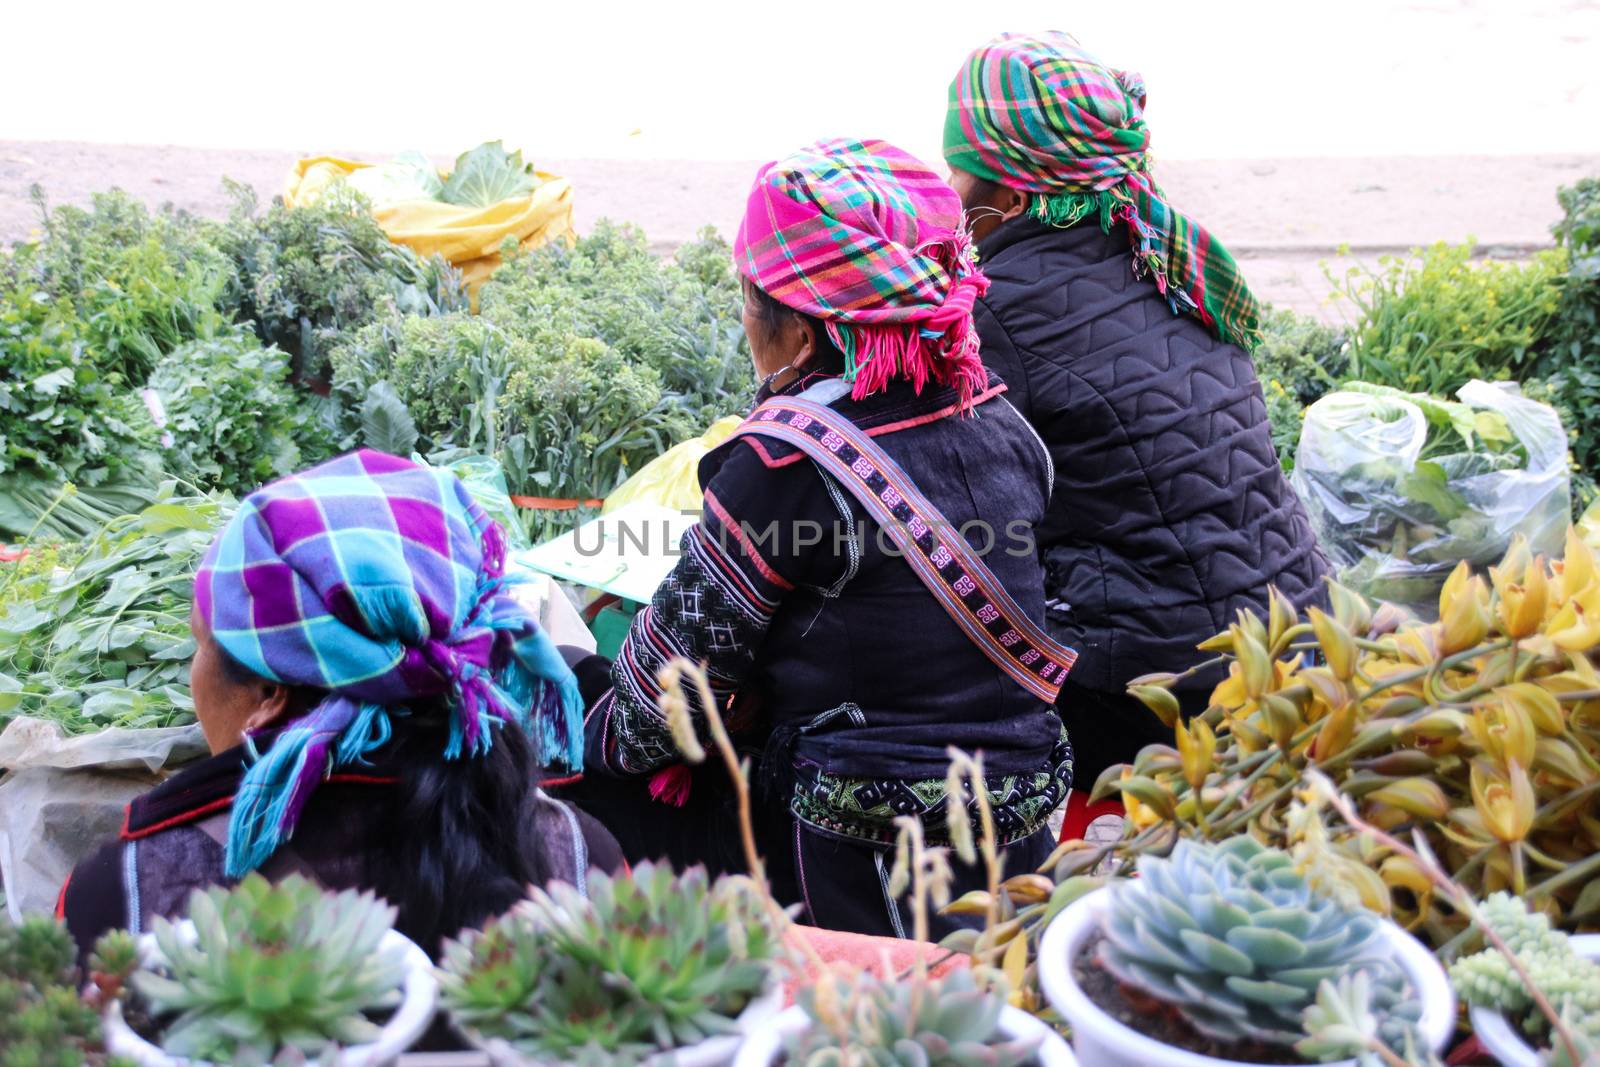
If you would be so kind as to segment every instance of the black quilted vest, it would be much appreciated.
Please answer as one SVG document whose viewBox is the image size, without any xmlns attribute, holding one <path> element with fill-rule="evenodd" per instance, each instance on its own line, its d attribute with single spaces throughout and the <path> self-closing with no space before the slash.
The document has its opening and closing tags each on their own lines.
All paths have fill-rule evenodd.
<svg viewBox="0 0 1600 1067">
<path fill-rule="evenodd" d="M 1327 565 L 1301 504 L 1279 468 L 1270 437 L 1263 396 L 1248 354 L 1218 339 L 1192 315 L 1175 315 L 1151 280 L 1134 278 L 1128 240 L 1120 226 L 1108 235 L 1092 223 L 1061 230 L 1021 217 L 1003 224 L 980 244 L 980 265 L 993 283 L 976 314 L 986 363 L 1011 386 L 1010 399 L 1031 421 L 1051 449 L 1057 481 L 1040 540 L 1052 602 L 1048 617 L 1055 635 L 1081 653 L 1071 681 L 1097 690 L 1120 691 L 1129 678 L 1151 671 L 1185 669 L 1200 658 L 1193 646 L 1226 626 L 1240 606 L 1264 610 L 1267 586 L 1273 583 L 1300 606 L 1321 597 Z"/>
<path fill-rule="evenodd" d="M 777 463 L 793 460 L 810 469 L 807 485 L 815 519 L 831 532 L 836 521 L 865 530 L 858 560 L 835 550 L 824 574 L 833 588 L 799 586 L 783 601 L 773 617 L 741 696 L 755 699 L 797 757 L 833 775 L 875 778 L 943 778 L 948 765 L 947 745 L 985 754 L 985 768 L 995 774 L 1033 772 L 1045 767 L 1062 729 L 1054 710 L 1004 674 L 963 633 L 903 559 L 887 555 L 864 508 L 788 444 L 762 440 L 762 447 Z M 932 385 L 918 396 L 905 382 L 897 381 L 864 401 L 840 400 L 832 408 L 869 432 L 952 525 L 962 530 L 1019 606 L 1037 621 L 1044 615 L 1044 579 L 1036 556 L 1009 539 L 1008 523 L 1030 528 L 1045 514 L 1049 461 L 1036 436 L 1000 394 L 983 401 L 965 416 L 955 415 L 955 393 Z M 734 495 L 717 480 L 736 473 L 729 457 L 750 447 L 741 437 L 708 454 L 700 464 L 701 481 L 722 496 Z M 737 467 L 760 479 L 766 472 L 757 463 Z M 995 530 L 993 544 L 975 525 L 980 520 Z"/>
</svg>

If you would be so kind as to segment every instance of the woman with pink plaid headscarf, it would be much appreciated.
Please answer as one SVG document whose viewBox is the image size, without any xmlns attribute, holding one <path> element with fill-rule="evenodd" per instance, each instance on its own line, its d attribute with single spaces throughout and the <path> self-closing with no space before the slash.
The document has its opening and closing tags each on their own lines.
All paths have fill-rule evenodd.
<svg viewBox="0 0 1600 1067">
<path fill-rule="evenodd" d="M 575 665 L 588 703 L 585 780 L 571 795 L 616 834 L 630 858 L 706 863 L 715 872 L 743 868 L 729 782 L 716 769 L 686 769 L 658 709 L 661 668 L 675 656 L 706 663 L 713 692 L 756 764 L 760 841 L 777 891 L 819 926 L 904 937 L 908 912 L 885 891 L 897 816 L 917 817 L 931 842 L 947 841 L 947 747 L 982 753 L 1009 870 L 1030 870 L 1051 851 L 1045 821 L 1070 786 L 1071 749 L 1050 703 L 1073 657 L 1042 634 L 1043 580 L 1032 544 L 1032 526 L 1044 513 L 1050 479 L 1047 454 L 980 361 L 971 308 L 988 283 L 974 265 L 955 193 L 925 165 L 884 141 L 822 141 L 761 169 L 733 250 L 745 291 L 744 324 L 761 384 L 756 410 L 731 440 L 703 459 L 704 517 L 685 537 L 677 567 L 638 616 L 614 664 L 595 657 Z M 981 870 L 959 866 L 958 889 L 984 884 Z"/>
</svg>

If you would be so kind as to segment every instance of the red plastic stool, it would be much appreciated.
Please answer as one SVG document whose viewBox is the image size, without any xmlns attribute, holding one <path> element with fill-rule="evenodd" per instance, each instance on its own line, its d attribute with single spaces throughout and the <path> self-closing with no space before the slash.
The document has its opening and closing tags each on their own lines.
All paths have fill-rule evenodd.
<svg viewBox="0 0 1600 1067">
<path fill-rule="evenodd" d="M 1120 801 L 1109 799 L 1091 803 L 1086 792 L 1072 789 L 1069 794 L 1062 831 L 1058 843 L 1082 838 L 1090 825 L 1096 818 L 1105 815 L 1123 816 L 1126 810 Z"/>
</svg>

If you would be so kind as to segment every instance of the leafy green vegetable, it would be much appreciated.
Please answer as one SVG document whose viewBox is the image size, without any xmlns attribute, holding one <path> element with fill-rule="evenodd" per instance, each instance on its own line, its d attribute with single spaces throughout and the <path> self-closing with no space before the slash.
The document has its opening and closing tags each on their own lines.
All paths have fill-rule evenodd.
<svg viewBox="0 0 1600 1067">
<path fill-rule="evenodd" d="M 149 212 L 140 202 L 120 191 L 96 195 L 89 210 L 73 207 L 49 209 L 38 186 L 31 191 L 41 215 L 41 239 L 14 247 L 12 282 L 26 292 L 41 293 L 78 322 L 91 363 L 100 373 L 133 383 L 142 382 L 160 356 L 185 341 L 212 336 L 228 324 L 216 304 L 231 281 L 232 266 L 213 241 L 217 226 L 182 214 Z"/>
<path fill-rule="evenodd" d="M 1572 451 L 1584 484 L 1576 504 L 1580 508 L 1596 498 L 1594 476 L 1600 472 L 1600 177 L 1588 177 L 1558 193 L 1563 216 L 1552 229 L 1558 243 L 1566 250 L 1568 266 L 1562 285 L 1560 308 L 1551 329 L 1551 340 L 1533 372 L 1544 378 L 1542 388 L 1529 391 L 1555 404 L 1571 434 Z"/>
<path fill-rule="evenodd" d="M 530 252 L 507 250 L 510 255 L 480 292 L 481 317 L 545 350 L 566 350 L 572 338 L 591 338 L 618 352 L 629 363 L 654 369 L 667 395 L 703 426 L 722 416 L 745 411 L 756 385 L 741 320 L 742 298 L 728 246 L 709 228 L 677 251 L 674 261 L 664 262 L 651 252 L 646 238 L 638 229 L 601 220 L 590 235 L 569 246 L 554 243 Z"/>
<path fill-rule="evenodd" d="M 253 333 L 237 332 L 209 340 L 184 344 L 160 360 L 149 387 L 159 397 L 172 442 L 164 454 L 166 469 L 203 487 L 243 494 L 274 478 L 294 472 L 303 464 L 299 437 L 314 441 L 317 435 L 306 427 L 310 421 L 300 398 L 288 382 L 288 356 L 273 347 L 263 349 Z"/>
<path fill-rule="evenodd" d="M 184 495 L 170 482 L 158 491 L 157 502 L 136 513 L 115 518 L 94 534 L 78 552 L 32 547 L 23 565 L 0 568 L 0 727 L 13 716 L 25 715 L 54 720 L 70 733 L 88 732 L 108 726 L 156 727 L 193 721 L 186 669 L 194 648 L 188 625 L 194 571 L 217 530 L 235 508 L 231 497 Z"/>
<path fill-rule="evenodd" d="M 1348 367 L 1348 348 L 1343 332 L 1287 309 L 1271 309 L 1262 322 L 1261 340 L 1251 355 L 1265 400 L 1275 449 L 1285 470 L 1292 469 L 1304 414 L 1304 408 L 1344 380 Z"/>
<path fill-rule="evenodd" d="M 348 188 L 335 187 L 313 205 L 289 208 L 277 200 L 259 217 L 254 192 L 235 184 L 236 206 L 219 240 L 236 267 L 236 282 L 223 297 L 223 306 L 241 321 L 250 320 L 264 345 L 274 345 L 292 356 L 295 373 L 302 378 L 324 378 L 330 349 L 365 324 L 396 314 L 436 316 L 467 307 L 467 300 L 459 272 L 437 256 L 424 261 L 406 247 L 393 244 L 369 212 L 367 202 Z"/>
<path fill-rule="evenodd" d="M 1530 377 L 1533 365 L 1548 343 L 1550 326 L 1559 308 L 1567 254 L 1562 248 L 1539 253 L 1523 264 L 1477 259 L 1474 244 L 1450 245 L 1441 242 L 1406 257 L 1382 257 L 1376 270 L 1363 265 L 1352 266 L 1342 277 L 1328 276 L 1336 291 L 1357 307 L 1361 318 L 1351 332 L 1350 377 L 1434 396 L 1449 395 L 1472 379 L 1495 381 Z"/>
<path fill-rule="evenodd" d="M 395 156 L 390 162 L 356 170 L 346 179 L 350 187 L 378 206 L 420 199 L 440 200 L 444 185 L 431 161 L 420 152 L 408 151 Z"/>
<path fill-rule="evenodd" d="M 46 210 L 38 192 L 44 236 L 0 254 L 0 476 L 0 536 L 19 536 L 32 528 L 41 508 L 67 480 L 85 488 L 115 485 L 154 487 L 160 463 L 155 453 L 157 429 L 135 392 L 162 356 L 180 345 L 224 332 L 227 324 L 214 303 L 231 275 L 231 266 L 209 240 L 214 227 L 180 216 L 153 214 L 120 192 L 96 197 L 92 209 Z"/>
<path fill-rule="evenodd" d="M 1340 581 L 1366 595 L 1405 604 L 1427 617 L 1437 610 L 1438 595 L 1449 572 L 1463 559 L 1478 567 L 1497 561 L 1517 533 L 1527 538 L 1535 552 L 1558 553 L 1566 530 L 1569 505 L 1564 440 L 1556 413 L 1506 387 L 1475 381 L 1463 387 L 1456 402 L 1357 381 L 1309 407 L 1292 483 L 1303 499 L 1321 545 L 1341 570 Z"/>
<path fill-rule="evenodd" d="M 361 438 L 372 444 L 392 429 L 378 420 L 393 417 L 384 401 L 368 401 L 386 384 L 402 402 L 414 421 L 416 447 L 426 454 L 457 447 L 493 456 L 502 464 L 512 493 L 573 498 L 603 497 L 637 467 L 698 428 L 663 394 L 657 374 L 591 338 L 540 334 L 541 345 L 481 317 L 459 314 L 431 319 L 407 317 L 372 325 L 333 354 L 335 391 L 362 414 Z"/>
<path fill-rule="evenodd" d="M 387 381 L 380 380 L 372 385 L 361 407 L 361 438 L 366 447 L 394 455 L 409 456 L 416 446 L 418 434 L 414 420 L 394 389 Z"/>
<path fill-rule="evenodd" d="M 541 184 L 531 163 L 524 163 L 521 151 L 507 153 L 499 140 L 480 145 L 459 156 L 439 195 L 444 202 L 471 207 L 486 207 L 510 198 L 525 195 Z"/>
</svg>

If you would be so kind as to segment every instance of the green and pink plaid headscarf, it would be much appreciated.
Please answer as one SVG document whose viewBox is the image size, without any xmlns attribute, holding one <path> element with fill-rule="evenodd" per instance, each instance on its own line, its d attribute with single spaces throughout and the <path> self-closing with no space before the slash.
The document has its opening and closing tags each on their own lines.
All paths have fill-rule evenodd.
<svg viewBox="0 0 1600 1067">
<path fill-rule="evenodd" d="M 581 767 L 582 707 L 576 681 L 552 642 L 507 590 L 502 533 L 453 473 L 364 449 L 268 484 L 250 495 L 211 546 L 196 575 L 195 606 L 221 648 L 253 673 L 277 683 L 326 690 L 325 700 L 281 729 L 271 747 L 246 769 L 231 812 L 225 871 L 237 878 L 263 864 L 292 833 L 312 792 L 337 767 L 358 763 L 390 738 L 394 719 L 418 702 L 440 701 L 450 716 L 446 760 L 486 753 L 498 728 L 528 729 L 545 761 Z"/>
<path fill-rule="evenodd" d="M 1032 194 L 1031 214 L 1059 227 L 1096 217 L 1108 233 L 1115 219 L 1126 224 L 1134 250 L 1135 272 L 1150 274 L 1175 311 L 1192 311 L 1223 338 L 1250 350 L 1258 338 L 1261 307 L 1248 288 L 1233 257 L 1198 222 L 1173 208 L 1149 172 L 1149 131 L 1144 121 L 1145 89 L 1140 76 L 1111 69 L 1092 57 L 1066 33 L 1004 34 L 973 52 L 952 82 L 944 135 L 944 155 L 950 166 Z"/>
<path fill-rule="evenodd" d="M 753 284 L 784 305 L 820 319 L 846 358 L 846 380 L 854 383 L 853 396 L 859 399 L 882 388 L 894 377 L 909 379 L 919 391 L 929 380 L 954 387 L 964 405 L 987 382 L 972 321 L 973 301 L 987 289 L 988 280 L 975 268 L 957 194 L 923 163 L 885 141 L 832 139 L 816 143 L 760 170 L 734 244 L 735 265 Z"/>
</svg>

